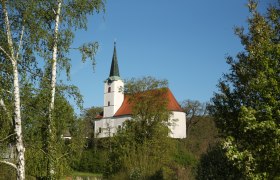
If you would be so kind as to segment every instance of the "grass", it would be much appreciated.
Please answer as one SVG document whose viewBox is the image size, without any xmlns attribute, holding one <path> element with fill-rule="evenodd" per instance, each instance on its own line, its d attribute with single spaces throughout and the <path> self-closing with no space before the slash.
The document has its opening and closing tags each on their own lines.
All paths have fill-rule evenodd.
<svg viewBox="0 0 280 180">
<path fill-rule="evenodd" d="M 72 176 L 80 176 L 95 177 L 102 177 L 102 174 L 91 173 L 85 172 L 80 172 L 74 171 L 72 174 Z"/>
<path fill-rule="evenodd" d="M 67 178 L 72 177 L 72 178 L 75 177 L 80 177 L 84 178 L 82 177 L 97 178 L 102 178 L 102 174 L 91 173 L 87 172 L 81 172 L 75 171 L 70 174 L 72 175 L 69 175 L 63 178 L 62 180 L 67 180 Z"/>
</svg>

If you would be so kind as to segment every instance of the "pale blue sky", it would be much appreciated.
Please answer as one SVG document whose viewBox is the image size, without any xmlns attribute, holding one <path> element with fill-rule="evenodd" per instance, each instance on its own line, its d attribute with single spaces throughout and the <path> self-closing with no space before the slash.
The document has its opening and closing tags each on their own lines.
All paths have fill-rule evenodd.
<svg viewBox="0 0 280 180">
<path fill-rule="evenodd" d="M 225 61 L 225 56 L 230 55 L 235 56 L 237 52 L 242 51 L 243 48 L 238 37 L 234 35 L 233 26 L 246 26 L 246 22 L 249 15 L 245 0 L 143 0 L 107 0 L 106 9 L 106 13 L 89 17 L 88 27 L 88 31 L 77 31 L 74 46 L 90 41 L 98 41 L 100 46 L 96 58 L 96 63 L 95 72 L 92 71 L 91 63 L 81 63 L 79 53 L 71 53 L 72 63 L 72 83 L 78 86 L 84 98 L 84 107 L 88 108 L 92 106 L 103 106 L 103 96 L 104 80 L 108 77 L 112 58 L 114 40 L 116 39 L 117 43 L 117 52 L 121 78 L 126 79 L 134 77 L 139 78 L 145 76 L 152 76 L 161 79 L 167 79 L 169 82 L 169 86 L 176 98 L 179 102 L 187 99 L 198 100 L 204 102 L 209 101 L 212 96 L 214 91 L 217 91 L 216 85 L 222 74 L 228 71 L 228 66 Z M 262 10 L 273 0 L 260 0 L 260 6 Z"/>
</svg>

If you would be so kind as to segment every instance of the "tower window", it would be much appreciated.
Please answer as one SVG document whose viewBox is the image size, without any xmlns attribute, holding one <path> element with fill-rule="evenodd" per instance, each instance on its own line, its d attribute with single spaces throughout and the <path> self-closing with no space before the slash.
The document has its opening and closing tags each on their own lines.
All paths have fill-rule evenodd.
<svg viewBox="0 0 280 180">
<path fill-rule="evenodd" d="M 108 106 L 110 106 L 110 101 L 108 101 Z"/>
<path fill-rule="evenodd" d="M 111 87 L 108 87 L 108 93 L 112 92 L 111 91 Z"/>
</svg>

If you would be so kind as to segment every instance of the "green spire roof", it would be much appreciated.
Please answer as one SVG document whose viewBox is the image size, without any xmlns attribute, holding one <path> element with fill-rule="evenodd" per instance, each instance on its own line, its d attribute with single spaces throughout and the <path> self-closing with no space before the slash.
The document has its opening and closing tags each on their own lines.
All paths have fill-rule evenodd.
<svg viewBox="0 0 280 180">
<path fill-rule="evenodd" d="M 118 80 L 120 79 L 119 70 L 117 58 L 116 46 L 116 42 L 114 42 L 114 50 L 112 60 L 110 72 L 109 77 L 109 79 L 113 81 L 114 80 Z"/>
</svg>

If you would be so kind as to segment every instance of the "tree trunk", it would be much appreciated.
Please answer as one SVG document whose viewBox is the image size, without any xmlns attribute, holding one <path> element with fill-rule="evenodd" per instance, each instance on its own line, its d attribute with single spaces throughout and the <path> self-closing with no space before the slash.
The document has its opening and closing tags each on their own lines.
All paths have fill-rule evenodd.
<svg viewBox="0 0 280 180">
<path fill-rule="evenodd" d="M 8 15 L 7 8 L 5 2 L 2 1 L 2 4 L 4 17 L 6 32 L 8 42 L 8 46 L 13 69 L 13 82 L 14 88 L 13 92 L 14 98 L 14 116 L 15 126 L 16 142 L 17 162 L 17 179 L 20 180 L 24 180 L 25 178 L 25 166 L 24 151 L 25 151 L 23 143 L 22 132 L 21 116 L 20 101 L 20 94 L 19 81 L 17 65 L 17 59 L 15 59 L 14 49 L 13 45 L 11 32 Z"/>
<path fill-rule="evenodd" d="M 54 158 L 50 158 L 54 155 L 54 147 L 53 147 L 55 140 L 55 136 L 53 118 L 54 103 L 55 99 L 56 83 L 56 79 L 57 59 L 57 47 L 58 41 L 59 23 L 61 8 L 61 4 L 62 4 L 61 0 L 58 0 L 58 2 L 55 20 L 54 34 L 53 35 L 54 41 L 52 51 L 52 59 L 51 64 L 52 62 L 51 77 L 51 98 L 49 106 L 49 115 L 48 130 L 49 136 L 48 141 L 48 149 L 49 157 L 50 157 L 48 161 L 48 176 L 50 179 L 54 179 L 55 175 L 54 162 Z"/>
</svg>

